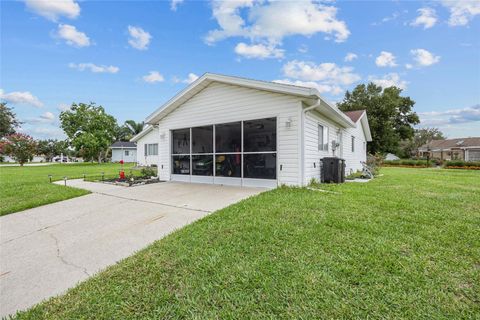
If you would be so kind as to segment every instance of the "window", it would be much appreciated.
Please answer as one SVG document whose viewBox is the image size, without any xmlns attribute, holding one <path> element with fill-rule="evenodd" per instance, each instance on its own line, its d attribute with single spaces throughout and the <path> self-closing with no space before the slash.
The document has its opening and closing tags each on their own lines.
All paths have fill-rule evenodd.
<svg viewBox="0 0 480 320">
<path fill-rule="evenodd" d="M 277 122 L 276 118 L 261 119 L 220 124 L 176 130 L 172 130 L 172 174 L 242 178 L 242 171 L 244 178 L 267 179 L 276 179 L 277 138 Z"/>
<path fill-rule="evenodd" d="M 129 150 L 125 150 L 125 156 L 129 156 Z"/>
<path fill-rule="evenodd" d="M 355 152 L 355 137 L 353 136 L 351 136 L 351 151 L 354 152 Z"/>
<path fill-rule="evenodd" d="M 216 153 L 224 153 L 241 152 L 241 122 L 235 122 L 231 123 L 221 124 L 215 125 L 215 141 Z"/>
<path fill-rule="evenodd" d="M 318 150 L 328 151 L 328 142 L 329 132 L 329 128 L 319 124 L 318 127 Z"/>
<path fill-rule="evenodd" d="M 192 128 L 192 153 L 196 154 L 197 153 L 213 153 L 213 126 L 206 126 L 200 127 Z"/>
<path fill-rule="evenodd" d="M 239 153 L 237 154 L 224 154 L 216 155 L 215 160 L 215 175 L 223 177 L 234 177 L 241 178 L 241 154 Z"/>
<path fill-rule="evenodd" d="M 154 155 L 158 155 L 158 144 L 154 143 L 156 144 L 145 144 L 144 147 L 144 155 L 147 156 Z M 124 155 L 128 155 L 127 153 Z"/>
<path fill-rule="evenodd" d="M 276 179 L 276 153 L 268 153 L 264 154 L 244 154 L 244 178 L 270 179 Z"/>
<path fill-rule="evenodd" d="M 244 121 L 244 152 L 276 151 L 276 118 L 267 118 L 269 119 L 264 119 L 249 121 Z"/>
</svg>

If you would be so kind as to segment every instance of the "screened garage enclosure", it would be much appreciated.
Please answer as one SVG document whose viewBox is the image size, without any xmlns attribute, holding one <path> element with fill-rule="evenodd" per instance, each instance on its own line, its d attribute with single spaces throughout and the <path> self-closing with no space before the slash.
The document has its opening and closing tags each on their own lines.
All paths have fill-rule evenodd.
<svg viewBox="0 0 480 320">
<path fill-rule="evenodd" d="M 277 118 L 260 119 L 217 124 L 173 130 L 171 131 L 172 145 L 171 159 L 172 163 L 172 180 L 211 183 L 242 185 L 241 179 L 265 179 L 276 180 L 277 159 Z M 276 186 L 276 181 L 271 182 Z"/>
<path fill-rule="evenodd" d="M 298 186 L 308 185 L 312 180 L 321 181 L 321 159 L 325 157 L 339 157 L 345 160 L 347 174 L 362 169 L 362 161 L 366 161 L 366 144 L 371 138 L 366 112 L 361 110 L 344 113 L 324 100 L 316 89 L 312 88 L 206 73 L 160 107 L 145 119 L 146 129 L 133 138 L 142 154 L 144 146 L 152 144 L 158 145 L 158 156 L 147 154 L 138 158 L 138 165 L 156 165 L 160 180 L 241 186 L 273 188 L 283 184 Z"/>
</svg>

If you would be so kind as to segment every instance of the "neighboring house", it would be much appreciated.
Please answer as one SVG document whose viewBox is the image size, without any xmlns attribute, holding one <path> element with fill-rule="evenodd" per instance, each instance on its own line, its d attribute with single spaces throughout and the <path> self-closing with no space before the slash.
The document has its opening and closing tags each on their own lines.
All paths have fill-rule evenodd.
<svg viewBox="0 0 480 320">
<path fill-rule="evenodd" d="M 137 150 L 138 152 L 137 163 L 142 166 L 157 166 L 159 161 L 158 153 L 159 149 L 159 139 L 158 130 L 154 126 L 150 125 L 151 126 L 146 126 L 144 130 L 131 139 L 137 143 Z"/>
<path fill-rule="evenodd" d="M 385 160 L 390 161 L 395 160 L 399 160 L 400 158 L 394 154 L 390 153 L 387 153 L 385 156 Z"/>
<path fill-rule="evenodd" d="M 429 156 L 431 159 L 448 160 L 480 161 L 480 137 L 470 137 L 468 138 L 463 138 L 440 140 L 434 140 L 422 146 L 418 150 L 418 156 L 423 157 Z"/>
<path fill-rule="evenodd" d="M 110 147 L 112 151 L 112 157 L 111 161 L 114 162 L 119 162 L 122 160 L 125 162 L 137 162 L 137 147 L 135 142 L 123 141 L 118 141 L 113 143 Z"/>
<path fill-rule="evenodd" d="M 321 157 L 336 156 L 346 159 L 346 173 L 362 169 L 362 162 L 366 161 L 366 143 L 372 139 L 365 110 L 344 113 L 324 100 L 316 89 L 206 73 L 146 118 L 147 128 L 130 140 L 137 142 L 139 154 L 138 163 L 144 165 L 157 164 L 159 179 L 166 180 L 250 186 L 307 185 L 312 179 L 320 180 Z"/>
</svg>

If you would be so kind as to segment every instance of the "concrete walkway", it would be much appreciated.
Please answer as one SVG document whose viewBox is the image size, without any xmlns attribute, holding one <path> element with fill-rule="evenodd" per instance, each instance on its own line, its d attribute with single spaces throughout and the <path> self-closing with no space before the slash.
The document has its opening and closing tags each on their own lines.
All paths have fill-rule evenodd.
<svg viewBox="0 0 480 320">
<path fill-rule="evenodd" d="M 0 313 L 1 317 L 29 307 L 45 299 L 62 293 L 79 282 L 141 249 L 156 240 L 216 210 L 263 191 L 265 189 L 234 187 L 166 182 L 129 188 L 105 184 L 84 182 L 80 180 L 69 180 L 66 185 L 92 190 L 92 194 L 0 217 Z"/>
</svg>

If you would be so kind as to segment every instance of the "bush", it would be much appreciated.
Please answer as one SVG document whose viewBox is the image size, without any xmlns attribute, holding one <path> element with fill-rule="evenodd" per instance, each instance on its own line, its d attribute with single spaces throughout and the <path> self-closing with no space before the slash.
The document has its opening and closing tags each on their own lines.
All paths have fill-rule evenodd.
<svg viewBox="0 0 480 320">
<path fill-rule="evenodd" d="M 452 161 L 447 161 L 444 163 L 444 167 L 447 168 L 454 168 L 473 169 L 480 169 L 480 162 L 467 162 L 459 160 L 454 160 Z"/>
<path fill-rule="evenodd" d="M 437 163 L 434 161 L 421 160 L 407 159 L 401 159 L 399 160 L 388 160 L 384 161 L 384 165 L 387 166 L 398 166 L 417 167 L 429 167 L 434 165 Z"/>
<path fill-rule="evenodd" d="M 148 177 L 157 176 L 157 170 L 155 168 L 151 167 L 146 167 L 141 169 L 141 173 L 143 177 Z"/>
<path fill-rule="evenodd" d="M 371 172 L 374 176 L 377 176 L 379 173 L 380 168 L 382 165 L 384 161 L 384 157 L 380 154 L 374 154 L 376 155 L 368 154 L 367 156 L 367 160 L 366 164 L 369 168 Z"/>
</svg>

